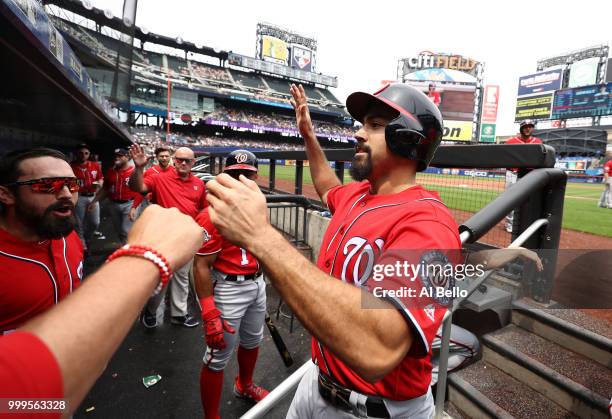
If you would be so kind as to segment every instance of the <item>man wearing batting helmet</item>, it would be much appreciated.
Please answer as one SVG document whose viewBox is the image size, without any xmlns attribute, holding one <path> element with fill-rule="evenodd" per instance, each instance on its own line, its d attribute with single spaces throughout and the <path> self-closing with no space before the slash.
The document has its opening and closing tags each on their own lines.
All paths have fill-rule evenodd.
<svg viewBox="0 0 612 419">
<path fill-rule="evenodd" d="M 206 208 L 195 219 L 205 230 L 205 240 L 194 261 L 194 277 L 196 289 L 202 310 L 202 318 L 207 346 L 200 377 L 200 388 L 202 404 L 206 418 L 219 418 L 219 407 L 225 367 L 234 350 L 235 346 L 239 342 L 237 354 L 239 369 L 239 373 L 234 382 L 234 394 L 256 403 L 267 395 L 268 391 L 253 383 L 253 374 L 263 333 L 264 322 L 266 310 L 266 285 L 257 259 L 245 249 L 235 245 L 226 240 L 212 224 Z M 255 155 L 246 150 L 235 150 L 226 157 L 224 172 L 237 180 L 241 175 L 248 179 L 253 180 L 257 178 L 258 163 Z"/>
<path fill-rule="evenodd" d="M 519 129 L 519 135 L 508 139 L 505 144 L 542 144 L 542 140 L 539 138 L 532 135 L 535 125 L 535 123 L 531 120 L 527 119 L 520 122 Z M 506 171 L 506 189 L 511 187 L 518 181 L 518 169 L 514 168 L 511 168 Z M 506 216 L 505 227 L 507 232 L 512 233 L 514 221 L 514 211 L 512 211 Z"/>
<path fill-rule="evenodd" d="M 419 266 L 431 263 L 454 266 L 461 245 L 455 220 L 437 195 L 416 184 L 416 173 L 427 168 L 442 138 L 443 124 L 440 112 L 424 93 L 404 84 L 390 84 L 373 94 L 358 92 L 347 97 L 347 110 L 363 125 L 356 134 L 356 152 L 349 172 L 356 181 L 343 186 L 330 167 L 314 133 L 304 90 L 300 85 L 290 87 L 298 126 L 303 137 L 315 189 L 333 215 L 323 239 L 317 265 L 312 265 L 268 223 L 265 199 L 253 181 L 243 178 L 238 181 L 222 174 L 209 184 L 210 219 L 225 237 L 253 254 L 264 267 L 271 282 L 302 323 L 313 334 L 312 357 L 316 364 L 302 379 L 288 413 L 288 418 L 307 417 L 426 417 L 433 417 L 433 399 L 430 388 L 432 366 L 430 360 L 432 343 L 450 301 L 444 295 L 453 289 L 453 281 L 420 272 L 410 280 L 403 280 L 390 271 L 389 281 L 374 278 L 375 267 L 394 268 L 397 261 Z M 445 292 L 443 296 L 428 294 L 434 283 Z M 375 294 L 378 285 L 385 291 L 405 291 L 401 293 L 386 292 Z"/>
</svg>

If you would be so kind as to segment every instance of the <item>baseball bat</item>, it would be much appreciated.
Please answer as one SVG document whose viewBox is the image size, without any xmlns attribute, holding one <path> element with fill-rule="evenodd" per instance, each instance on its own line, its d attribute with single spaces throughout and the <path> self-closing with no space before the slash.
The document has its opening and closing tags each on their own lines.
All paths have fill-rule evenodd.
<svg viewBox="0 0 612 419">
<path fill-rule="evenodd" d="M 272 321 L 267 311 L 266 313 L 265 322 L 272 337 L 274 343 L 286 367 L 290 367 L 294 362 L 278 330 Z"/>
</svg>

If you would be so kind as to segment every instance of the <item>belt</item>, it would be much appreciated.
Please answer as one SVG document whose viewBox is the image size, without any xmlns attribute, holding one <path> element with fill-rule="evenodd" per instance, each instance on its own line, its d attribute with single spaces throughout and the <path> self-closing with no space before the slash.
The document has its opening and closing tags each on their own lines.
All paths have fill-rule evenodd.
<svg viewBox="0 0 612 419">
<path fill-rule="evenodd" d="M 96 194 L 94 193 L 89 193 L 79 192 L 79 195 L 85 197 L 92 197 Z"/>
<path fill-rule="evenodd" d="M 344 387 L 338 384 L 329 377 L 319 371 L 318 380 L 318 389 L 321 397 L 333 406 L 342 410 L 350 412 L 359 417 L 390 418 L 390 415 L 381 397 L 364 395 Z M 357 404 L 361 397 L 361 409 Z M 362 401 L 365 397 L 365 403 Z"/>
<path fill-rule="evenodd" d="M 250 274 L 242 275 L 229 274 L 225 276 L 224 280 L 226 281 L 230 281 L 241 282 L 247 280 L 254 280 L 259 277 L 262 273 L 263 272 L 259 271 L 258 272 Z"/>
<path fill-rule="evenodd" d="M 111 200 L 115 203 L 123 204 L 132 201 L 130 200 Z"/>
</svg>

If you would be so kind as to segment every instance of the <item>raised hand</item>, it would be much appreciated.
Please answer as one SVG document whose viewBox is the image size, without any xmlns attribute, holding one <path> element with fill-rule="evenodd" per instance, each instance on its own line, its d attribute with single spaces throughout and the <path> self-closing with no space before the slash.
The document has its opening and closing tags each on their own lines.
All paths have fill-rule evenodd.
<svg viewBox="0 0 612 419">
<path fill-rule="evenodd" d="M 146 164 L 148 159 L 143 149 L 140 145 L 135 143 L 130 147 L 129 152 L 130 150 L 130 155 L 133 161 L 135 166 L 140 167 L 144 167 Z"/>
<path fill-rule="evenodd" d="M 314 130 L 308 107 L 306 94 L 302 85 L 297 86 L 293 83 L 290 88 L 291 97 L 290 102 L 295 111 L 297 126 L 300 133 L 305 139 L 308 136 L 315 137 Z"/>
</svg>

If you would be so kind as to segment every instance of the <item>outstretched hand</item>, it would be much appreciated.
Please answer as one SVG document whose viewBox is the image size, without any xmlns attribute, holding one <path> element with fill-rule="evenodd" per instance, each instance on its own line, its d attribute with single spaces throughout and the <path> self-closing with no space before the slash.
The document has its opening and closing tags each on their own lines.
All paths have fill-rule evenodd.
<svg viewBox="0 0 612 419">
<path fill-rule="evenodd" d="M 536 268 L 540 273 L 543 269 L 543 264 L 537 253 L 522 247 L 509 247 L 507 248 L 486 250 L 474 253 L 470 258 L 472 260 L 477 260 L 482 263 L 486 263 L 487 269 L 494 269 L 501 268 L 514 259 L 519 258 L 525 261 L 532 261 L 536 266 Z"/>
<path fill-rule="evenodd" d="M 307 98 L 305 91 L 302 85 L 296 86 L 295 84 L 291 84 L 290 91 L 292 98 L 290 102 L 295 111 L 297 124 L 300 134 L 305 138 L 309 136 L 315 137 L 314 130 L 308 107 Z"/>
</svg>

